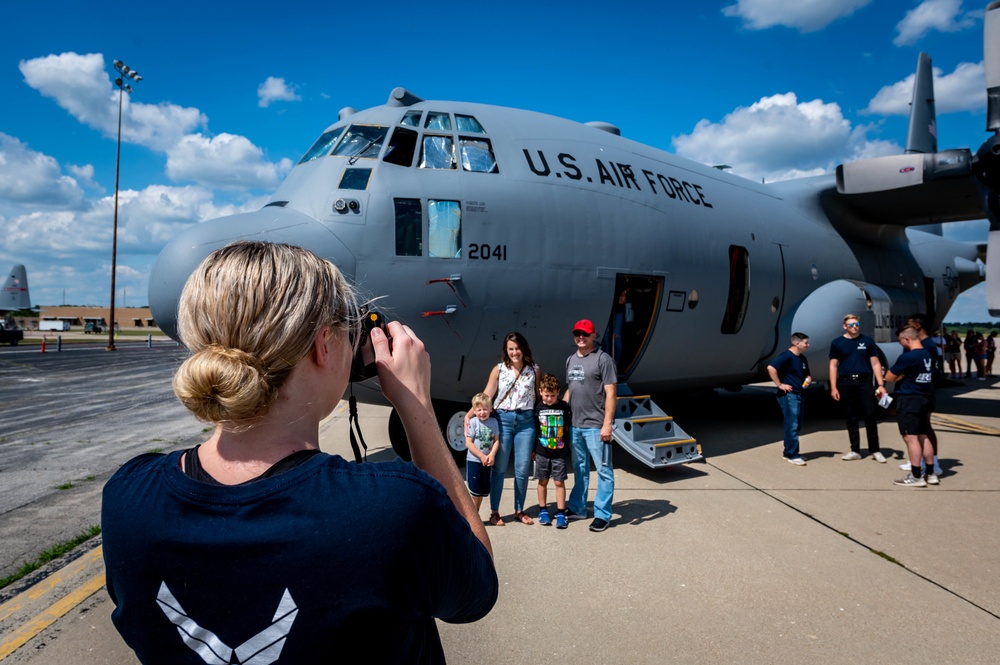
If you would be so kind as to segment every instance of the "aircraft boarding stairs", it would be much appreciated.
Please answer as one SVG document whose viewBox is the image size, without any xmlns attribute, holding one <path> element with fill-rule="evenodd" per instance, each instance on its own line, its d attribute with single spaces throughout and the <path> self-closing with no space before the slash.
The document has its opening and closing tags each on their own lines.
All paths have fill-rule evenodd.
<svg viewBox="0 0 1000 665">
<path fill-rule="evenodd" d="M 633 456 L 651 468 L 657 469 L 704 460 L 699 444 L 676 424 L 673 419 L 654 403 L 649 395 L 632 395 L 626 384 L 618 384 L 618 394 L 613 431 L 613 438 L 619 445 Z"/>
</svg>

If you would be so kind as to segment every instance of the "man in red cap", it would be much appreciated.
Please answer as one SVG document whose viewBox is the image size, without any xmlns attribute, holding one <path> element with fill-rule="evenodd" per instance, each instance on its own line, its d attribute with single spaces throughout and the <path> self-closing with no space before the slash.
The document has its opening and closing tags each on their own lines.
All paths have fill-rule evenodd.
<svg viewBox="0 0 1000 665">
<path fill-rule="evenodd" d="M 588 513 L 586 504 L 590 473 L 590 461 L 592 457 L 598 473 L 598 485 L 594 503 L 594 519 L 589 529 L 596 532 L 604 531 L 610 523 L 614 488 L 614 475 L 611 457 L 612 425 L 616 408 L 616 392 L 617 376 L 614 362 L 609 355 L 596 346 L 596 334 L 592 321 L 584 319 L 577 322 L 572 329 L 577 350 L 566 361 L 566 379 L 567 389 L 564 398 L 569 404 L 573 415 L 571 447 L 574 470 L 574 484 L 567 506 L 570 519 L 584 519 Z"/>
</svg>

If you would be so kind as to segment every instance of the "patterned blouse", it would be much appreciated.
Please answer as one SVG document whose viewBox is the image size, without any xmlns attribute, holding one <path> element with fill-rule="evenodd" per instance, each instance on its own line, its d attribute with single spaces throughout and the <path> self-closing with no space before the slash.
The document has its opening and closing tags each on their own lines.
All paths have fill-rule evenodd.
<svg viewBox="0 0 1000 665">
<path fill-rule="evenodd" d="M 529 366 L 525 365 L 520 373 L 515 369 L 507 366 L 501 362 L 498 366 L 499 371 L 497 392 L 494 403 L 494 408 L 500 410 L 533 410 L 535 402 L 535 386 L 537 365 Z M 516 380 L 513 389 L 509 388 Z"/>
</svg>

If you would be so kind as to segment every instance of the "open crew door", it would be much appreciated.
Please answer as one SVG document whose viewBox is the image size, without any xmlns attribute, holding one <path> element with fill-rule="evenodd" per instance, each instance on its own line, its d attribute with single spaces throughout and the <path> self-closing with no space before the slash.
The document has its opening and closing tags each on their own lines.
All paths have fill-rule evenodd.
<svg viewBox="0 0 1000 665">
<path fill-rule="evenodd" d="M 658 313 L 663 291 L 663 277 L 619 273 L 616 275 L 615 296 L 612 312 L 602 339 L 602 349 L 615 360 L 619 382 L 625 381 L 638 364 L 648 344 Z"/>
</svg>

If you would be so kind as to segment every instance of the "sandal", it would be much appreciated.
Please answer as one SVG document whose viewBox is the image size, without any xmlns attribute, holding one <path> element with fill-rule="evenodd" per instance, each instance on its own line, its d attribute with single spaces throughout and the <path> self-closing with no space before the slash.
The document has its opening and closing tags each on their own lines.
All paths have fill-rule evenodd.
<svg viewBox="0 0 1000 665">
<path fill-rule="evenodd" d="M 498 512 L 492 512 L 490 516 L 490 524 L 494 526 L 504 526 L 505 524 Z"/>
<path fill-rule="evenodd" d="M 515 518 L 519 519 L 523 524 L 527 525 L 531 525 L 534 523 L 531 517 L 526 514 L 525 512 L 521 511 L 516 511 L 515 514 Z"/>
</svg>

